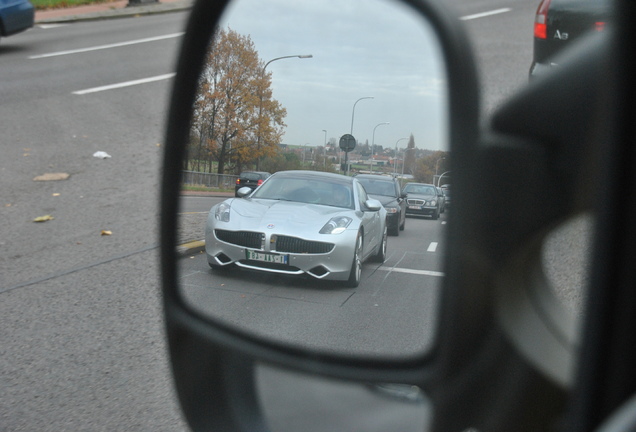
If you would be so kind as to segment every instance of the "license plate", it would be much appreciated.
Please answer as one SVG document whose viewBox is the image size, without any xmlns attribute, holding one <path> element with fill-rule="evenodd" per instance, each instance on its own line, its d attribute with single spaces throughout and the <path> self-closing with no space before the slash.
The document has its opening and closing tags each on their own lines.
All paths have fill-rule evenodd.
<svg viewBox="0 0 636 432">
<path fill-rule="evenodd" d="M 420 206 L 416 206 L 412 205 L 407 207 L 410 209 L 419 210 L 421 210 L 422 207 Z"/>
<path fill-rule="evenodd" d="M 288 255 L 284 255 L 267 253 L 255 252 L 256 251 L 246 250 L 246 258 L 249 260 L 282 264 L 288 264 Z"/>
</svg>

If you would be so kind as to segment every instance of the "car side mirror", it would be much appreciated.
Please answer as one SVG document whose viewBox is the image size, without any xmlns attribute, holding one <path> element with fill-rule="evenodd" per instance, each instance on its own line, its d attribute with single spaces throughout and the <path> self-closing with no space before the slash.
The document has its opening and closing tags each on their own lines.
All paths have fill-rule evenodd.
<svg viewBox="0 0 636 432">
<path fill-rule="evenodd" d="M 465 331 L 456 324 L 464 320 L 453 307 L 464 302 L 453 289 L 457 267 L 462 261 L 460 247 L 460 224 L 449 223 L 449 247 L 445 266 L 448 272 L 440 295 L 439 312 L 432 329 L 443 328 L 444 332 L 436 332 L 428 350 L 405 356 L 384 356 L 346 355 L 325 350 L 294 346 L 241 331 L 228 323 L 202 313 L 188 303 L 179 287 L 178 218 L 181 172 L 191 134 L 192 116 L 201 75 L 215 29 L 230 2 L 197 0 L 192 11 L 184 39 L 171 99 L 165 146 L 161 209 L 161 259 L 163 296 L 169 351 L 178 394 L 188 422 L 193 426 L 210 424 L 225 425 L 227 430 L 239 430 L 242 420 L 235 415 L 238 411 L 246 415 L 242 419 L 253 419 L 258 410 L 253 391 L 253 365 L 258 361 L 309 373 L 325 375 L 363 382 L 388 382 L 416 385 L 434 392 L 433 371 L 444 372 L 444 368 L 458 352 L 452 341 Z M 462 201 L 468 182 L 462 174 L 469 175 L 477 140 L 479 103 L 475 62 L 462 25 L 443 5 L 433 1 L 407 0 L 400 2 L 386 2 L 402 12 L 418 18 L 425 25 L 431 28 L 440 48 L 447 90 L 448 140 L 453 157 L 451 161 L 457 198 L 451 219 L 462 216 Z M 381 203 L 368 200 L 368 206 L 377 212 L 382 208 Z M 294 7 L 305 7 L 305 3 L 294 3 Z M 357 7 L 371 8 L 371 2 Z M 307 14 L 313 13 L 311 9 L 305 9 Z M 334 14 L 335 6 L 329 12 Z"/>
<path fill-rule="evenodd" d="M 365 206 L 368 210 L 373 212 L 377 212 L 381 210 L 383 206 L 382 205 L 378 200 L 372 199 L 367 199 L 369 200 L 365 201 Z"/>
</svg>

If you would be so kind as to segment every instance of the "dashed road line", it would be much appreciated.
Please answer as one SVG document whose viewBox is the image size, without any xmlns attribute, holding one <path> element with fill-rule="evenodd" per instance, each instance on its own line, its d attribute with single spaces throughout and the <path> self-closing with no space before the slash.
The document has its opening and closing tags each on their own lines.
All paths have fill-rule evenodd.
<svg viewBox="0 0 636 432">
<path fill-rule="evenodd" d="M 72 92 L 73 94 L 78 95 L 83 95 L 98 92 L 116 89 L 137 85 L 170 79 L 176 75 L 175 73 L 171 73 L 158 76 L 152 77 L 136 80 L 119 83 L 98 87 L 81 90 Z"/>
<path fill-rule="evenodd" d="M 183 35 L 183 31 L 178 33 L 176 33 L 160 36 L 140 39 L 124 42 L 90 47 L 72 50 L 61 51 L 44 54 L 29 56 L 28 59 L 38 59 L 59 56 L 75 54 L 120 47 L 162 40 L 179 37 Z"/>
<path fill-rule="evenodd" d="M 461 17 L 459 19 L 464 21 L 482 18 L 509 12 L 513 9 L 510 8 L 500 8 L 502 9 L 498 9 L 481 13 L 469 15 Z"/>
<path fill-rule="evenodd" d="M 381 270 L 389 272 L 402 273 L 418 275 L 432 276 L 439 277 L 443 277 L 446 275 L 442 272 L 431 271 L 425 270 L 420 270 L 404 268 L 390 267 L 382 266 L 377 270 Z"/>
</svg>

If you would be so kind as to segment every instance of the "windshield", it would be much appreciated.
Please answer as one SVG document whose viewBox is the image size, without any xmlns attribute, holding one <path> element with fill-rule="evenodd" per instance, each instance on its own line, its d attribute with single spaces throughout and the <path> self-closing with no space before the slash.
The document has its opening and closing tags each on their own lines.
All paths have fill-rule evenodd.
<svg viewBox="0 0 636 432">
<path fill-rule="evenodd" d="M 380 180 L 367 179 L 363 178 L 358 178 L 358 180 L 364 187 L 367 193 L 371 195 L 377 195 L 395 197 L 397 196 L 396 191 L 395 185 L 392 181 Z"/>
<path fill-rule="evenodd" d="M 272 177 L 253 193 L 251 198 L 256 199 L 266 199 L 297 202 L 323 205 L 344 208 L 353 209 L 354 205 L 352 189 L 350 184 L 346 184 L 335 182 L 312 179 L 301 178 L 279 177 Z"/>
<path fill-rule="evenodd" d="M 433 186 L 418 185 L 410 184 L 411 185 L 407 185 L 404 189 L 404 192 L 411 194 L 428 195 L 436 195 L 436 192 Z"/>
</svg>

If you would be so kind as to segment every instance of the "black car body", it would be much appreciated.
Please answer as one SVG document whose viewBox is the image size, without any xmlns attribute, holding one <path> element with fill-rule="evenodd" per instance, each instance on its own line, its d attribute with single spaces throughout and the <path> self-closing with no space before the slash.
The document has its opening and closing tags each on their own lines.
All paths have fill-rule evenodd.
<svg viewBox="0 0 636 432">
<path fill-rule="evenodd" d="M 404 230 L 406 217 L 406 197 L 400 190 L 400 185 L 397 179 L 389 176 L 369 174 L 363 174 L 354 176 L 362 184 L 370 197 L 381 202 L 387 211 L 386 222 L 389 234 L 395 236 L 399 236 L 399 231 Z"/>
<path fill-rule="evenodd" d="M 550 68 L 558 65 L 558 61 L 553 57 L 564 48 L 583 35 L 592 31 L 602 31 L 610 18 L 610 0 L 542 0 L 538 7 L 535 17 L 534 28 L 533 62 L 530 68 L 530 76 L 533 77 L 546 71 Z"/>
<path fill-rule="evenodd" d="M 407 195 L 406 199 L 407 203 L 406 210 L 406 214 L 426 216 L 430 216 L 435 220 L 439 218 L 441 211 L 437 188 L 431 184 L 409 182 L 405 185 L 402 192 Z"/>
<path fill-rule="evenodd" d="M 451 195 L 450 188 L 442 188 L 443 192 L 444 192 L 445 202 L 445 209 L 446 209 L 450 208 L 451 202 Z"/>
<path fill-rule="evenodd" d="M 444 213 L 446 208 L 446 197 L 445 193 L 443 189 L 437 186 L 438 198 L 440 202 L 440 213 Z"/>
<path fill-rule="evenodd" d="M 240 174 L 236 181 L 235 190 L 235 197 L 238 197 L 238 190 L 244 187 L 248 187 L 253 190 L 259 186 L 271 175 L 269 172 L 253 171 L 247 171 Z"/>
</svg>

